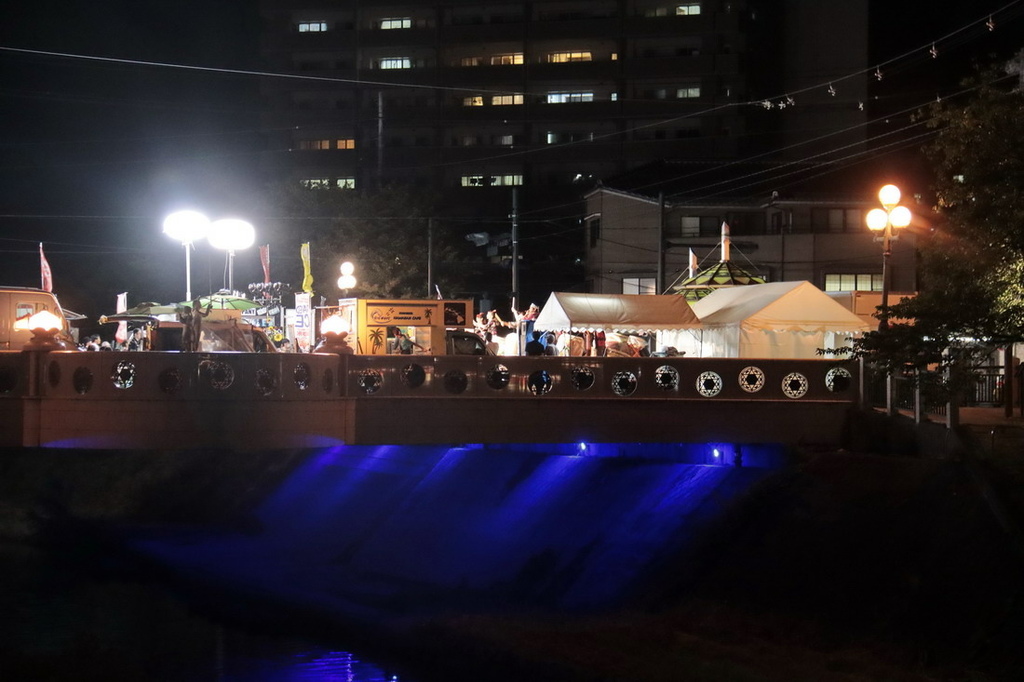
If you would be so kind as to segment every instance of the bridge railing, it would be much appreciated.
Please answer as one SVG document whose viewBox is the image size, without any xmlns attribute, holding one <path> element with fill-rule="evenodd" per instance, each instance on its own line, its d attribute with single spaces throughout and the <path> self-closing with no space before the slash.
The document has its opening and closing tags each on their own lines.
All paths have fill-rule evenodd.
<svg viewBox="0 0 1024 682">
<path fill-rule="evenodd" d="M 494 398 L 532 397 L 588 399 L 767 400 L 813 400 L 847 403 L 855 399 L 854 366 L 821 360 L 463 356 L 339 356 L 323 354 L 266 354 L 142 352 L 57 352 L 43 353 L 4 353 L 0 361 L 0 398 L 31 395 L 76 400 L 167 400 L 204 399 L 288 400 L 372 399 L 386 397 L 437 397 Z"/>
</svg>

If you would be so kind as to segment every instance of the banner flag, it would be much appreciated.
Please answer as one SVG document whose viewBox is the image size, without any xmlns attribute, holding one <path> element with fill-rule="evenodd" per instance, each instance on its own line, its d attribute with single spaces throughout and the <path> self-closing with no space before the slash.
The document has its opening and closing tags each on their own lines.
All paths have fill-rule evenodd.
<svg viewBox="0 0 1024 682">
<path fill-rule="evenodd" d="M 115 340 L 120 344 L 126 343 L 128 338 L 127 329 L 127 322 L 122 321 L 118 323 L 117 329 L 115 332 Z M 127 310 L 127 292 L 122 292 L 117 295 L 115 312 L 120 313 Z"/>
<path fill-rule="evenodd" d="M 40 241 L 39 246 L 41 277 L 41 288 L 46 291 L 52 292 L 52 272 L 43 250 L 43 243 Z"/>
<path fill-rule="evenodd" d="M 313 278 L 311 273 L 310 258 L 310 244 L 307 242 L 301 245 L 300 253 L 302 261 L 304 273 L 304 276 L 302 284 L 302 291 L 308 293 L 312 293 Z"/>
<path fill-rule="evenodd" d="M 260 258 L 264 275 L 264 283 L 268 284 L 271 282 L 270 273 L 270 245 L 266 244 L 259 247 Z"/>
</svg>

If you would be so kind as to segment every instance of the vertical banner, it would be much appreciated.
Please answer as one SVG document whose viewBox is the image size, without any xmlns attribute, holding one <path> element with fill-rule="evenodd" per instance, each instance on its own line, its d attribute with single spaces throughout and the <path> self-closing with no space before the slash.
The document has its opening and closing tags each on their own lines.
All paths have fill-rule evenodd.
<svg viewBox="0 0 1024 682">
<path fill-rule="evenodd" d="M 41 277 L 41 288 L 46 291 L 52 292 L 52 272 L 43 250 L 43 245 L 40 241 L 39 246 Z"/>
<path fill-rule="evenodd" d="M 270 274 L 270 244 L 259 246 L 259 253 L 264 275 L 264 283 L 268 285 L 271 281 Z"/>
<path fill-rule="evenodd" d="M 299 352 L 309 352 L 313 336 L 312 331 L 313 322 L 312 318 L 311 295 L 308 293 L 295 293 L 295 309 L 294 328 L 295 336 L 294 343 Z"/>
<path fill-rule="evenodd" d="M 115 334 L 115 340 L 120 344 L 126 343 L 128 338 L 127 329 L 127 323 L 124 321 L 120 321 Z M 117 295 L 115 312 L 120 313 L 127 310 L 127 292 L 123 292 Z"/>
<path fill-rule="evenodd" d="M 312 292 L 313 277 L 311 273 L 310 256 L 310 246 L 308 242 L 301 244 L 300 254 L 302 260 L 304 275 L 302 286 L 303 293 L 311 294 Z"/>
</svg>

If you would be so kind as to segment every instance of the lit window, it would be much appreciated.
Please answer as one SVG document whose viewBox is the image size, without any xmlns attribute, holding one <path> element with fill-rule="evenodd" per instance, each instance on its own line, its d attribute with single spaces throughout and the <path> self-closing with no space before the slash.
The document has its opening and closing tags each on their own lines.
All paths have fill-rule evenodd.
<svg viewBox="0 0 1024 682">
<path fill-rule="evenodd" d="M 463 106 L 472 107 L 479 106 L 483 106 L 484 102 L 482 96 L 472 96 L 463 98 L 462 103 Z"/>
<path fill-rule="evenodd" d="M 411 69 L 411 60 L 408 58 L 399 58 L 393 57 L 391 58 L 383 58 L 379 60 L 379 69 Z"/>
<path fill-rule="evenodd" d="M 577 51 L 575 52 L 556 52 L 548 54 L 548 61 L 552 63 L 560 63 L 577 62 L 592 61 L 592 56 L 590 51 Z"/>
<path fill-rule="evenodd" d="M 329 188 L 331 184 L 329 178 L 307 178 L 300 180 L 300 184 L 310 189 L 318 189 Z"/>
<path fill-rule="evenodd" d="M 548 93 L 546 101 L 549 103 L 565 103 L 594 102 L 594 96 L 592 92 L 568 92 L 566 93 Z"/>
<path fill-rule="evenodd" d="M 676 93 L 676 97 L 681 99 L 688 98 L 700 98 L 700 86 L 690 86 L 688 87 L 682 87 L 677 89 Z"/>
<path fill-rule="evenodd" d="M 701 14 L 701 4 L 688 4 L 686 5 L 678 5 L 675 9 L 675 14 L 678 16 L 684 16 L 697 15 Z"/>
<path fill-rule="evenodd" d="M 507 175 L 491 176 L 490 180 L 492 186 L 519 186 L 523 185 L 523 176 L 518 174 L 509 174 Z"/>
<path fill-rule="evenodd" d="M 330 140 L 301 140 L 298 144 L 300 150 L 326 150 L 331 149 Z"/>
<path fill-rule="evenodd" d="M 547 144 L 557 144 L 559 141 L 559 134 L 555 132 L 550 131 L 546 133 L 545 140 Z"/>
<path fill-rule="evenodd" d="M 385 30 L 390 29 L 406 29 L 411 28 L 411 18 L 406 17 L 404 18 L 385 18 L 380 21 L 380 28 Z"/>
<path fill-rule="evenodd" d="M 298 25 L 298 32 L 325 32 L 328 30 L 327 26 L 327 22 L 318 21 L 316 22 L 300 22 Z"/>
<path fill-rule="evenodd" d="M 490 58 L 491 65 L 523 65 L 523 53 L 512 53 L 510 54 L 495 55 Z"/>
<path fill-rule="evenodd" d="M 612 52 L 610 56 L 610 60 L 613 61 L 617 61 L 618 59 L 618 53 L 616 52 Z"/>
<path fill-rule="evenodd" d="M 346 139 L 340 139 L 336 140 L 336 149 L 355 149 L 355 140 L 350 138 Z"/>
<path fill-rule="evenodd" d="M 342 189 L 355 189 L 355 185 L 356 179 L 353 177 L 345 177 L 343 178 L 337 178 L 335 182 L 335 187 Z"/>
<path fill-rule="evenodd" d="M 467 135 L 460 138 L 460 142 L 461 146 L 475 146 L 479 144 L 479 140 L 477 136 L 473 135 Z"/>
<path fill-rule="evenodd" d="M 493 138 L 493 144 L 500 146 L 512 146 L 514 143 L 514 135 L 508 134 L 510 135 L 498 135 Z"/>
<path fill-rule="evenodd" d="M 475 57 L 463 57 L 460 61 L 460 65 L 465 67 L 470 66 L 478 66 L 482 65 L 482 59 L 479 57 L 473 56 Z"/>
<path fill-rule="evenodd" d="M 511 105 L 519 105 L 523 104 L 524 100 L 523 94 L 513 94 L 509 95 L 497 95 L 492 97 L 491 104 L 496 106 Z"/>
<path fill-rule="evenodd" d="M 825 292 L 852 291 L 882 291 L 882 275 L 873 273 L 845 273 L 841 274 L 825 274 Z"/>
<path fill-rule="evenodd" d="M 617 92 L 613 92 L 610 96 L 610 101 L 617 101 L 618 99 L 618 94 Z"/>
<path fill-rule="evenodd" d="M 485 186 L 485 178 L 481 175 L 472 175 L 470 176 L 462 176 L 461 181 L 461 185 L 464 187 L 480 187 Z"/>
<path fill-rule="evenodd" d="M 655 285 L 655 278 L 638 277 L 636 278 L 623 278 L 622 283 L 622 293 L 634 295 L 652 295 L 656 294 Z"/>
<path fill-rule="evenodd" d="M 659 7 L 657 8 L 648 8 L 643 11 L 643 17 L 651 17 L 668 16 L 669 12 L 667 7 Z"/>
</svg>

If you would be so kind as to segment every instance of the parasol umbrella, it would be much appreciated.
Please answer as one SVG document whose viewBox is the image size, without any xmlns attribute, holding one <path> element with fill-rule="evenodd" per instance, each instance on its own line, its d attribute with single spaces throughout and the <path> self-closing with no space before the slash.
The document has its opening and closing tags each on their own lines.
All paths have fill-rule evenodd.
<svg viewBox="0 0 1024 682">
<path fill-rule="evenodd" d="M 205 309 L 208 305 L 214 309 L 248 310 L 260 307 L 260 304 L 243 297 L 220 293 L 199 297 L 199 306 Z M 180 304 L 182 306 L 191 307 L 193 302 L 187 301 Z"/>
</svg>

